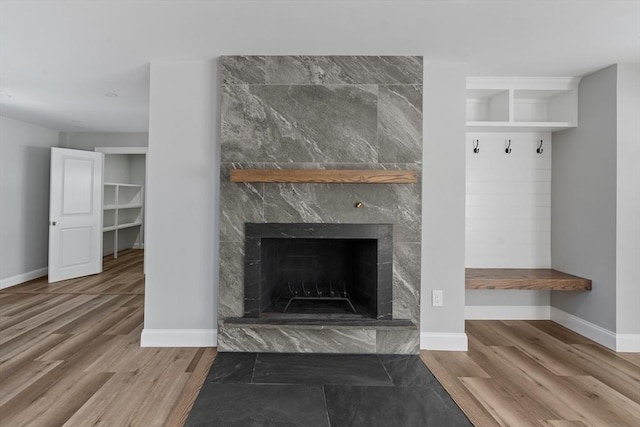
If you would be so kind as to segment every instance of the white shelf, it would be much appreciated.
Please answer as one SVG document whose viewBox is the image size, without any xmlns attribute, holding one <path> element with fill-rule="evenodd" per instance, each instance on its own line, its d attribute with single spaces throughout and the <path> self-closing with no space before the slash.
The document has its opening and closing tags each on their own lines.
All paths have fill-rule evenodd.
<svg viewBox="0 0 640 427">
<path fill-rule="evenodd" d="M 104 185 L 107 186 L 129 187 L 142 188 L 142 185 L 125 183 L 119 183 L 105 182 Z"/>
<path fill-rule="evenodd" d="M 129 223 L 121 224 L 105 227 L 103 228 L 103 232 L 106 232 L 118 230 L 135 227 L 143 225 L 142 224 L 142 222 L 136 222 L 132 223 Z"/>
<path fill-rule="evenodd" d="M 114 232 L 113 237 L 114 257 L 117 257 L 118 249 L 119 231 L 136 227 L 143 226 L 143 185 L 124 183 L 104 182 L 104 188 L 103 221 L 103 232 Z"/>
<path fill-rule="evenodd" d="M 128 205 L 117 205 L 117 208 L 120 209 L 135 209 L 142 208 L 142 204 L 130 204 Z"/>
<path fill-rule="evenodd" d="M 123 229 L 140 226 L 142 225 L 142 222 L 136 222 L 132 223 L 120 224 L 115 228 L 119 229 Z"/>
<path fill-rule="evenodd" d="M 490 122 L 468 121 L 466 125 L 467 132 L 503 132 L 507 131 L 530 132 L 553 132 L 569 128 L 575 127 L 575 124 L 571 122 Z"/>
<path fill-rule="evenodd" d="M 577 126 L 578 115 L 577 108 L 578 85 L 580 78 L 530 78 L 486 77 L 468 77 L 466 109 L 468 131 L 539 131 L 551 132 Z"/>
</svg>

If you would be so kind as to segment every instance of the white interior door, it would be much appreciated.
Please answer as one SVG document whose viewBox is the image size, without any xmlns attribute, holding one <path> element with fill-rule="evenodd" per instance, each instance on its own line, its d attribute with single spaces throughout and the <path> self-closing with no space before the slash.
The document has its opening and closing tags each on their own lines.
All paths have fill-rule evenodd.
<svg viewBox="0 0 640 427">
<path fill-rule="evenodd" d="M 49 283 L 102 272 L 102 221 L 103 153 L 57 148 L 52 148 L 51 155 L 49 232 Z"/>
</svg>

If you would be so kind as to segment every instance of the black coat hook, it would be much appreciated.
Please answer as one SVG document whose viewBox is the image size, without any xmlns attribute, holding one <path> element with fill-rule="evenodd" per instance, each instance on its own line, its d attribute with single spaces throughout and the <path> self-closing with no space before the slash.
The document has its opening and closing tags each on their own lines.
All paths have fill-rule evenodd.
<svg viewBox="0 0 640 427">
<path fill-rule="evenodd" d="M 509 154 L 512 151 L 510 147 L 511 145 L 511 141 L 509 138 L 506 143 L 505 153 Z"/>
<path fill-rule="evenodd" d="M 479 143 L 479 139 L 475 139 L 473 143 L 473 152 L 475 153 L 479 153 L 479 147 L 478 149 Z"/>
<path fill-rule="evenodd" d="M 542 149 L 543 144 L 543 140 L 542 139 L 540 140 L 539 141 L 538 147 L 536 151 L 538 154 L 542 154 L 543 152 L 543 147 Z"/>
</svg>

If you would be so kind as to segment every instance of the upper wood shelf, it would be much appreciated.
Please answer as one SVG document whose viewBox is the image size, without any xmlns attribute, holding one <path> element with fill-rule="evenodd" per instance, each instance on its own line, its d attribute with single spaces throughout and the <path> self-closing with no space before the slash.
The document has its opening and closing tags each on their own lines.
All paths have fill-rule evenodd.
<svg viewBox="0 0 640 427">
<path fill-rule="evenodd" d="M 231 172 L 231 182 L 251 182 L 274 183 L 359 183 L 382 184 L 404 184 L 417 183 L 417 175 L 416 171 L 404 170 L 338 170 L 280 169 L 233 169 Z"/>
<path fill-rule="evenodd" d="M 507 289 L 540 290 L 579 291 L 591 290 L 592 281 L 587 279 L 551 269 L 517 269 L 495 268 L 465 268 L 466 277 L 465 280 L 466 289 Z"/>
</svg>

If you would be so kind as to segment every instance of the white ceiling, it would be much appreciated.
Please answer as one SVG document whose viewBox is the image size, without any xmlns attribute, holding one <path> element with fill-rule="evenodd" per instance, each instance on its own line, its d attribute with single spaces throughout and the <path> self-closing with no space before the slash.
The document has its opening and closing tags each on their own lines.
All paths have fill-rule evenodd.
<svg viewBox="0 0 640 427">
<path fill-rule="evenodd" d="M 580 76 L 615 63 L 640 61 L 640 0 L 496 0 L 438 1 L 300 0 L 174 1 L 170 0 L 140 1 L 127 0 L 21 1 L 0 0 L 0 114 L 64 131 L 146 131 L 148 127 L 149 63 L 156 59 L 211 58 L 227 54 L 300 54 L 423 55 L 426 61 L 468 62 L 469 75 L 524 76 Z"/>
</svg>

